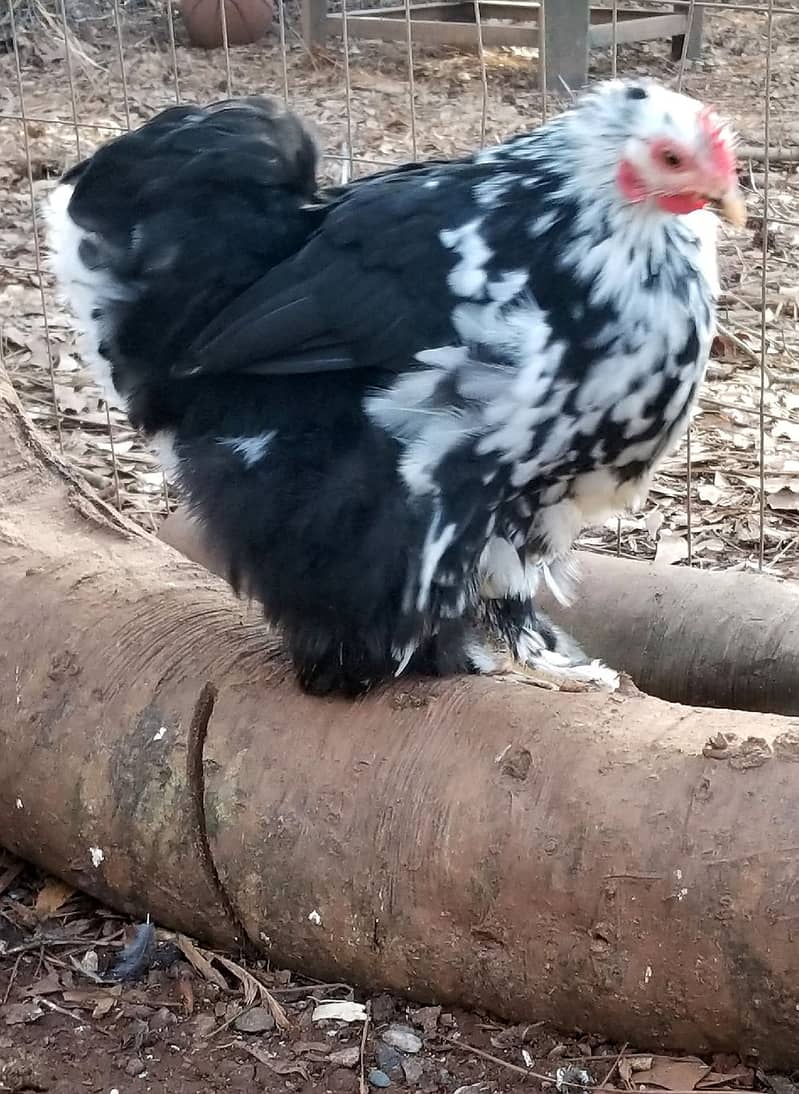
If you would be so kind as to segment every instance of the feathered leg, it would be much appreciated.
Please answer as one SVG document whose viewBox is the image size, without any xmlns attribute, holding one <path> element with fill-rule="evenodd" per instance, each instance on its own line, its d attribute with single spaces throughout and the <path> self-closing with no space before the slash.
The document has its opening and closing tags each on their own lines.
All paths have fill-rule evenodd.
<svg viewBox="0 0 799 1094">
<path fill-rule="evenodd" d="M 599 660 L 590 657 L 574 638 L 555 624 L 535 605 L 534 596 L 542 576 L 546 577 L 560 599 L 568 601 L 568 587 L 571 576 L 566 566 L 558 581 L 542 563 L 519 552 L 506 539 L 495 537 L 489 541 L 481 559 L 481 579 L 479 616 L 488 647 L 496 658 L 497 649 L 505 649 L 515 663 L 515 667 L 564 685 L 569 683 L 594 684 L 615 690 L 619 683 L 618 673 Z"/>
</svg>

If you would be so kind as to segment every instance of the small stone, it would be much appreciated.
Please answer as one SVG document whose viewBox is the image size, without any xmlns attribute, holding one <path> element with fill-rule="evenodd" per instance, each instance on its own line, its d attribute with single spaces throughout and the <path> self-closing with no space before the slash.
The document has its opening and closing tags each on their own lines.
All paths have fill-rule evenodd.
<svg viewBox="0 0 799 1094">
<path fill-rule="evenodd" d="M 124 1070 L 127 1075 L 131 1077 L 136 1077 L 142 1074 L 146 1068 L 142 1059 L 134 1056 L 127 1060 Z"/>
<path fill-rule="evenodd" d="M 240 1015 L 233 1023 L 233 1028 L 240 1032 L 251 1033 L 260 1033 L 272 1030 L 275 1026 L 275 1021 L 268 1009 L 261 1007 L 255 1007 Z"/>
<path fill-rule="evenodd" d="M 367 1078 L 370 1084 L 377 1088 L 385 1088 L 391 1085 L 391 1081 L 388 1075 L 380 1069 L 374 1068 L 369 1071 Z"/>
<path fill-rule="evenodd" d="M 416 1056 L 406 1056 L 402 1061 L 402 1068 L 406 1082 L 413 1085 L 419 1082 L 423 1073 L 423 1064 L 421 1059 Z"/>
<path fill-rule="evenodd" d="M 428 1006 L 414 1010 L 410 1012 L 410 1017 L 413 1023 L 422 1028 L 425 1033 L 429 1035 L 433 1034 L 436 1030 L 442 1011 L 441 1006 Z"/>
<path fill-rule="evenodd" d="M 383 1041 L 387 1044 L 401 1051 L 413 1054 L 420 1052 L 423 1044 L 421 1038 L 408 1027 L 401 1025 L 392 1025 L 382 1036 Z"/>
<path fill-rule="evenodd" d="M 454 1028 L 457 1024 L 454 1016 L 450 1013 L 443 1013 L 440 1018 L 440 1024 L 447 1028 Z"/>
<path fill-rule="evenodd" d="M 396 1079 L 401 1077 L 403 1072 L 402 1065 L 402 1058 L 399 1052 L 392 1046 L 382 1042 L 379 1042 L 376 1047 L 375 1055 L 377 1064 L 379 1069 L 389 1076 Z"/>
<path fill-rule="evenodd" d="M 149 1022 L 149 1027 L 151 1031 L 160 1031 L 178 1023 L 178 1017 L 168 1008 L 162 1007 L 153 1015 Z"/>
<path fill-rule="evenodd" d="M 379 1024 L 389 1020 L 395 1013 L 396 1009 L 396 1003 L 394 998 L 387 993 L 383 993 L 374 997 L 371 1002 L 372 1019 L 374 1023 Z"/>
<path fill-rule="evenodd" d="M 357 1074 L 353 1071 L 343 1067 L 338 1067 L 331 1071 L 326 1079 L 325 1087 L 336 1094 L 358 1094 L 359 1088 L 359 1080 Z"/>
<path fill-rule="evenodd" d="M 339 1067 L 350 1068 L 357 1066 L 360 1058 L 360 1050 L 358 1045 L 351 1045 L 330 1053 L 328 1060 Z"/>
<path fill-rule="evenodd" d="M 208 1014 L 199 1014 L 193 1020 L 193 1027 L 198 1038 L 202 1039 L 206 1037 L 216 1028 L 217 1024 L 216 1018 L 212 1015 Z"/>
</svg>

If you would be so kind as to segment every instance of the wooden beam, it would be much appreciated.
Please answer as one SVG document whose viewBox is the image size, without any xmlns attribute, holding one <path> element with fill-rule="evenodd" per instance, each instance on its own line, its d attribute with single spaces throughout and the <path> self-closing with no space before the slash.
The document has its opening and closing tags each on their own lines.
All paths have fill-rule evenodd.
<svg viewBox="0 0 799 1094">
<path fill-rule="evenodd" d="M 609 9 L 590 9 L 589 0 L 550 0 L 544 25 L 547 87 L 554 92 L 562 92 L 564 84 L 573 90 L 582 87 L 587 81 L 589 48 L 609 48 L 614 38 Z M 476 47 L 477 37 L 473 4 L 466 0 L 436 0 L 411 5 L 412 38 L 422 44 Z M 540 3 L 517 0 L 480 0 L 483 42 L 487 46 L 540 46 Z M 655 15 L 640 9 L 620 12 L 616 28 L 616 41 L 623 44 L 671 37 L 673 51 L 680 57 L 687 24 L 687 3 L 680 3 L 672 14 Z M 348 26 L 352 37 L 368 40 L 405 41 L 405 6 L 393 5 L 386 8 L 369 8 L 348 14 Z M 320 44 L 328 34 L 341 34 L 341 13 L 327 13 L 327 0 L 303 0 L 303 34 L 308 45 Z M 689 40 L 688 57 L 699 56 L 702 36 L 702 8 L 696 7 Z"/>
<path fill-rule="evenodd" d="M 687 21 L 683 15 L 671 14 L 638 19 L 618 20 L 616 39 L 619 45 L 661 38 L 667 38 L 685 31 Z M 606 23 L 590 27 L 588 36 L 590 48 L 606 48 L 612 46 L 613 36 L 612 24 Z"/>
<path fill-rule="evenodd" d="M 477 24 L 434 20 L 414 20 L 412 24 L 413 41 L 423 44 L 444 44 L 458 46 L 477 47 Z M 394 18 L 364 17 L 357 15 L 348 15 L 348 29 L 351 37 L 367 40 L 406 41 L 406 27 L 404 22 Z M 482 37 L 484 45 L 491 47 L 511 45 L 533 47 L 538 45 L 538 30 L 535 24 L 496 25 L 482 24 Z M 327 34 L 341 34 L 342 17 L 339 12 L 327 15 Z"/>
<path fill-rule="evenodd" d="M 466 22 L 474 22 L 474 4 L 468 0 L 444 0 L 444 2 L 422 3 L 413 3 L 410 13 L 413 23 L 420 19 L 439 19 L 443 21 Z M 519 23 L 537 25 L 539 5 L 535 3 L 514 2 L 516 0 L 481 0 L 480 5 L 481 18 L 483 22 L 490 20 L 509 20 Z M 404 4 L 377 8 L 361 8 L 354 12 L 349 12 L 348 19 L 368 17 L 400 19 L 405 21 L 406 11 Z"/>
</svg>

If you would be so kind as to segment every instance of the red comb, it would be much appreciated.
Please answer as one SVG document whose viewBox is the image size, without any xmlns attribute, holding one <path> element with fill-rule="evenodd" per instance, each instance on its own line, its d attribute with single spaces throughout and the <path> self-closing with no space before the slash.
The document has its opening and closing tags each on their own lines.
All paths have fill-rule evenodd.
<svg viewBox="0 0 799 1094">
<path fill-rule="evenodd" d="M 728 175 L 735 173 L 736 168 L 735 157 L 729 142 L 725 137 L 724 128 L 712 108 L 704 107 L 700 112 L 699 118 L 700 124 L 707 138 L 713 164 L 720 173 Z"/>
</svg>

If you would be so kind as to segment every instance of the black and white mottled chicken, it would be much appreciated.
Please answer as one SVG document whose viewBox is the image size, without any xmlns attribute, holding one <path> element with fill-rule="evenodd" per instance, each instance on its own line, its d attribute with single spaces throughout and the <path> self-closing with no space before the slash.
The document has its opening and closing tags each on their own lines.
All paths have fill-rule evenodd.
<svg viewBox="0 0 799 1094">
<path fill-rule="evenodd" d="M 282 626 L 301 683 L 311 691 L 356 693 L 404 672 L 496 672 L 513 663 L 614 687 L 617 673 L 589 657 L 535 608 L 540 579 L 562 596 L 573 542 L 584 525 L 602 521 L 645 495 L 651 472 L 684 432 L 710 350 L 717 284 L 715 204 L 736 224 L 742 217 L 731 134 L 707 107 L 649 81 L 611 81 L 599 85 L 542 127 L 457 161 L 412 164 L 327 191 L 316 189 L 316 145 L 298 119 L 263 98 L 175 108 L 108 144 L 66 174 L 50 199 L 48 215 L 53 267 L 82 332 L 85 357 L 163 453 L 168 468 L 236 587 L 261 600 L 268 619 Z"/>
</svg>

